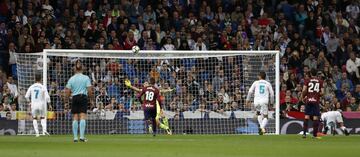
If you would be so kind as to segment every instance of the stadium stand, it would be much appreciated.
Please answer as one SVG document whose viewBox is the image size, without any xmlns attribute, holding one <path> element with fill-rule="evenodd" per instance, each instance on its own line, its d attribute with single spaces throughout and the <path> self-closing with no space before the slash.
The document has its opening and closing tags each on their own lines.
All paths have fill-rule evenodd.
<svg viewBox="0 0 360 157">
<path fill-rule="evenodd" d="M 287 117 L 287 111 L 303 111 L 302 103 L 298 100 L 304 79 L 310 77 L 307 73 L 312 67 L 319 70 L 318 74 L 325 82 L 325 95 L 322 105 L 346 111 L 360 111 L 360 80 L 359 68 L 360 64 L 359 11 L 359 1 L 353 0 L 337 0 L 332 1 L 318 0 L 144 0 L 66 0 L 62 1 L 38 0 L 0 0 L 0 111 L 6 116 L 8 112 L 16 111 L 18 95 L 22 93 L 24 89 L 17 89 L 15 81 L 17 76 L 14 53 L 21 53 L 40 52 L 44 49 L 96 49 L 129 50 L 135 43 L 143 50 L 279 50 L 281 54 L 281 102 L 282 116 Z M 98 104 L 91 106 L 90 110 L 94 110 L 95 106 L 103 105 L 105 110 L 130 110 L 129 104 L 124 101 L 128 95 L 121 84 L 121 78 L 111 78 L 106 74 L 120 66 L 125 66 L 132 63 L 119 64 L 108 60 L 104 72 L 99 64 L 91 75 L 92 81 L 104 85 L 97 87 Z M 245 93 L 242 89 L 219 88 L 213 83 L 208 83 L 205 91 L 209 99 L 215 99 L 216 95 L 224 96 L 222 108 L 217 110 L 245 110 L 242 106 Z M 68 111 L 68 105 L 56 103 L 56 99 L 63 97 L 62 88 L 65 82 L 57 82 L 56 77 L 52 77 L 52 83 L 49 89 L 53 99 L 52 107 L 60 111 Z M 182 111 L 201 109 L 215 110 L 211 106 L 193 105 L 189 94 L 182 102 L 168 102 L 167 110 Z M 166 75 L 171 87 L 176 87 L 178 92 L 191 87 L 181 87 L 170 74 Z M 149 69 L 149 74 L 154 77 L 165 77 L 157 68 Z M 68 68 L 60 62 L 50 62 L 60 70 Z M 128 74 L 133 70 L 124 68 L 124 72 Z M 141 80 L 135 81 L 140 84 Z M 176 96 L 173 101 L 177 100 Z"/>
</svg>

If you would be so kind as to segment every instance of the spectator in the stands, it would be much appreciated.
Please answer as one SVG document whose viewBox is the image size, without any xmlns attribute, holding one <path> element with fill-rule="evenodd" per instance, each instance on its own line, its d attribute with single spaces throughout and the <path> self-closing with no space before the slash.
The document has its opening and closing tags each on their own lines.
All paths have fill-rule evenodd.
<svg viewBox="0 0 360 157">
<path fill-rule="evenodd" d="M 341 108 L 343 111 L 347 111 L 347 109 L 351 103 L 351 99 L 353 98 L 351 92 L 347 92 L 345 98 L 343 98 L 343 100 L 341 102 Z"/>
<path fill-rule="evenodd" d="M 359 71 L 360 65 L 360 60 L 356 55 L 354 52 L 350 52 L 350 57 L 347 61 L 346 64 L 346 69 L 349 75 L 349 79 L 350 78 L 356 83 L 360 77 Z"/>
<path fill-rule="evenodd" d="M 360 104 L 356 102 L 356 98 L 355 97 L 351 97 L 350 104 L 347 106 L 346 111 L 358 111 L 359 105 Z"/>
<path fill-rule="evenodd" d="M 347 73 L 345 72 L 343 72 L 341 77 L 338 81 L 337 79 L 336 85 L 337 89 L 343 89 L 343 88 L 347 90 L 345 91 L 349 91 L 352 92 L 354 90 L 354 86 L 352 81 L 349 79 L 348 78 Z"/>
<path fill-rule="evenodd" d="M 16 78 L 17 76 L 17 70 L 15 58 L 15 54 L 17 50 L 16 49 L 15 43 L 11 42 L 10 42 L 8 47 L 9 59 L 8 63 L 11 69 L 11 75 Z"/>
</svg>

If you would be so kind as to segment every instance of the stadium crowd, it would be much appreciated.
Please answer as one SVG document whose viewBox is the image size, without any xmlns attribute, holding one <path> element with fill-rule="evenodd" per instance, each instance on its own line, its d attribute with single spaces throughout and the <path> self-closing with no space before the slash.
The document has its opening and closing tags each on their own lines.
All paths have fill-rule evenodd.
<svg viewBox="0 0 360 157">
<path fill-rule="evenodd" d="M 318 74 L 324 81 L 325 95 L 321 105 L 345 111 L 360 111 L 360 77 L 359 68 L 360 64 L 359 13 L 359 0 L 235 0 L 68 0 L 61 1 L 41 0 L 0 0 L 0 7 L 0 103 L 0 111 L 14 111 L 18 109 L 17 99 L 21 99 L 21 92 L 17 88 L 15 80 L 17 79 L 15 53 L 24 53 L 39 52 L 45 49 L 63 49 L 128 50 L 137 45 L 144 50 L 279 50 L 281 58 L 280 69 L 281 90 L 280 97 L 282 114 L 285 118 L 288 111 L 303 111 L 303 104 L 298 100 L 304 80 L 309 78 L 308 71 L 313 68 L 318 69 Z M 209 65 L 219 60 L 204 61 L 204 66 L 192 66 L 204 60 L 162 61 L 154 61 L 144 62 L 132 60 L 121 60 L 105 59 L 91 65 L 86 73 L 91 77 L 97 92 L 95 101 L 91 102 L 91 110 L 117 110 L 122 111 L 137 110 L 133 102 L 134 93 L 126 89 L 122 82 L 124 78 L 131 78 L 135 86 L 140 87 L 146 77 L 156 77 L 162 89 L 175 88 L 175 91 L 162 94 L 166 102 L 165 109 L 179 112 L 190 110 L 206 111 L 211 110 L 221 112 L 229 110 L 246 110 L 247 106 L 243 106 L 247 91 L 243 86 L 241 77 L 246 74 L 241 70 L 244 62 L 237 58 L 227 57 L 220 64 Z M 71 65 L 62 59 L 53 59 L 49 64 L 51 69 L 49 90 L 53 101 L 50 109 L 67 113 L 70 105 L 62 103 L 65 80 L 66 71 L 71 72 Z M 143 71 L 140 77 L 138 71 Z M 141 67 L 137 65 L 150 65 Z"/>
</svg>

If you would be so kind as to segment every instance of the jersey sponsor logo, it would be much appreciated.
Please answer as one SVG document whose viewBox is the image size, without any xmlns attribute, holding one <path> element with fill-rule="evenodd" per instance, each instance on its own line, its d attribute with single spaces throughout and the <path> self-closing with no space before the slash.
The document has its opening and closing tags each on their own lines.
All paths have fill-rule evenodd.
<svg viewBox="0 0 360 157">
<path fill-rule="evenodd" d="M 314 98 L 308 98 L 308 101 L 311 102 L 315 102 L 318 101 Z"/>
<path fill-rule="evenodd" d="M 147 104 L 145 104 L 145 107 L 148 108 L 153 108 L 155 106 L 150 103 Z"/>
</svg>

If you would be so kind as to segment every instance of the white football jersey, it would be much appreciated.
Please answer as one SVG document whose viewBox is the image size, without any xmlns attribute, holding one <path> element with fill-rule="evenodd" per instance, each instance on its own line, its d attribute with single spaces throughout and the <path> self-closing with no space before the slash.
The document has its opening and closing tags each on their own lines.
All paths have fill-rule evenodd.
<svg viewBox="0 0 360 157">
<path fill-rule="evenodd" d="M 323 113 L 321 116 L 321 120 L 326 121 L 327 123 L 331 122 L 338 123 L 343 122 L 342 116 L 340 112 L 338 111 L 330 111 Z"/>
<path fill-rule="evenodd" d="M 47 104 L 46 103 L 46 102 L 50 103 L 50 97 L 47 90 L 43 85 L 39 83 L 34 83 L 36 84 L 31 85 L 27 91 L 25 97 L 28 101 L 31 96 L 31 107 L 41 107 Z"/>
<path fill-rule="evenodd" d="M 252 94 L 254 94 L 254 104 L 268 104 L 269 102 L 269 97 L 272 104 L 274 101 L 274 92 L 271 85 L 268 81 L 264 80 L 258 80 L 254 82 L 250 88 L 247 96 L 247 100 L 249 101 Z"/>
</svg>

